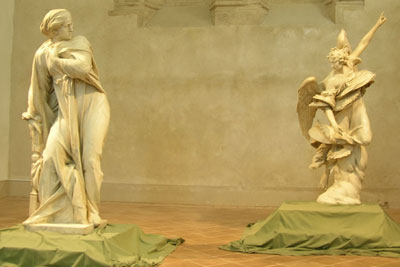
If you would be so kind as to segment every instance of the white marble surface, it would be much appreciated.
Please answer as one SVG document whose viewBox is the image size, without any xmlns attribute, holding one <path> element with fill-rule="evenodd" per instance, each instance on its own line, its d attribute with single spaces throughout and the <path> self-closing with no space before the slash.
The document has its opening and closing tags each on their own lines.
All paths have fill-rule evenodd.
<svg viewBox="0 0 400 267">
<path fill-rule="evenodd" d="M 361 40 L 353 51 L 343 28 L 337 37 L 337 46 L 331 49 L 328 57 L 332 70 L 320 85 L 314 76 L 305 79 L 299 89 L 299 99 L 297 109 L 300 124 L 303 134 L 317 150 L 309 168 L 315 169 L 324 166 L 325 170 L 322 176 L 320 186 L 327 190 L 317 198 L 317 202 L 329 204 L 361 204 L 360 193 L 368 159 L 367 155 L 366 146 L 370 144 L 372 137 L 372 132 L 363 97 L 368 87 L 374 82 L 375 74 L 366 70 L 359 70 L 358 65 L 361 61 L 360 56 L 369 44 L 378 28 L 386 22 L 386 18 L 382 13 L 375 25 Z M 326 117 L 327 123 L 321 122 L 313 122 L 317 110 L 321 110 Z"/>
<path fill-rule="evenodd" d="M 55 9 L 48 12 L 44 17 L 40 26 L 40 30 L 48 39 L 38 49 L 34 56 L 31 79 L 28 96 L 28 110 L 21 115 L 28 123 L 32 139 L 32 167 L 31 174 L 33 189 L 31 196 L 30 216 L 23 224 L 31 224 L 54 223 L 92 225 L 96 227 L 105 223 L 100 217 L 98 206 L 100 199 L 100 190 L 103 177 L 100 161 L 105 137 L 108 129 L 110 113 L 108 101 L 99 79 L 91 45 L 84 36 L 73 36 L 73 25 L 71 13 L 65 9 Z"/>
</svg>

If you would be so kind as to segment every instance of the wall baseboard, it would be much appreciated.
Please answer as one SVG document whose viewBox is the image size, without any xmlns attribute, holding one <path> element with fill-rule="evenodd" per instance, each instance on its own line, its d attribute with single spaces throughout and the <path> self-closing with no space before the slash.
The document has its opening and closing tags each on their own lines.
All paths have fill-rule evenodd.
<svg viewBox="0 0 400 267">
<path fill-rule="evenodd" d="M 8 180 L 0 180 L 0 198 L 5 197 L 8 195 Z"/>
<path fill-rule="evenodd" d="M 149 185 L 137 184 L 115 183 L 103 183 L 101 197 L 102 201 L 132 202 L 141 203 L 185 204 L 196 205 L 251 206 L 278 206 L 284 201 L 314 201 L 321 192 L 319 188 L 305 188 L 291 187 L 269 188 L 265 187 L 253 188 L 240 188 L 220 186 L 173 185 Z M 371 189 L 365 188 L 362 192 L 362 201 L 366 203 L 378 203 L 386 207 L 395 208 L 400 208 L 400 188 L 383 188 Z M 9 196 L 28 197 L 31 189 L 30 181 L 24 180 L 6 180 L 5 187 Z M 0 180 L 0 191 L 3 184 Z"/>
</svg>

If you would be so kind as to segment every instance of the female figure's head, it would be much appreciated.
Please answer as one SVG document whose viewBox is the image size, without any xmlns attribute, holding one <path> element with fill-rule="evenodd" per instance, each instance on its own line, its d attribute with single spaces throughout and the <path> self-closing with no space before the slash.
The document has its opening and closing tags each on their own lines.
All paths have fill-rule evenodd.
<svg viewBox="0 0 400 267">
<path fill-rule="evenodd" d="M 334 47 L 336 48 L 332 48 L 330 52 L 327 57 L 328 57 L 328 59 L 331 64 L 331 66 L 335 71 L 340 72 L 342 71 L 344 65 L 347 65 L 349 52 L 348 53 L 348 49 L 344 48 L 340 48 Z"/>
<path fill-rule="evenodd" d="M 41 32 L 47 36 L 55 42 L 65 40 L 70 40 L 72 37 L 73 28 L 72 21 L 72 17 L 69 11 L 65 9 L 55 9 L 48 12 L 43 19 L 40 28 Z"/>
</svg>

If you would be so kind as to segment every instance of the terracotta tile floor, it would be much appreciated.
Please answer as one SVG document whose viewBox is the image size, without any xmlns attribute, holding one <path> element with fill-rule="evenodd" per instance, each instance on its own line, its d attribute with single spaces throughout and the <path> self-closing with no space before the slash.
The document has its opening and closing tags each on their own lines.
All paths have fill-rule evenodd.
<svg viewBox="0 0 400 267">
<path fill-rule="evenodd" d="M 147 233 L 158 233 L 170 237 L 182 237 L 187 241 L 181 246 L 164 261 L 161 267 L 183 267 L 212 266 L 225 267 L 261 266 L 315 267 L 327 266 L 344 267 L 358 267 L 371 266 L 400 267 L 400 259 L 377 257 L 345 256 L 305 256 L 301 257 L 253 254 L 245 254 L 219 250 L 218 246 L 240 238 L 246 224 L 263 219 L 276 208 L 244 207 L 223 207 L 175 205 L 148 204 L 104 202 L 101 206 L 102 216 L 111 223 L 134 223 L 138 225 Z M 28 198 L 0 198 L 0 228 L 8 227 L 22 222 L 26 217 L 28 210 Z M 395 221 L 400 222 L 400 210 L 388 209 L 387 212 Z"/>
</svg>

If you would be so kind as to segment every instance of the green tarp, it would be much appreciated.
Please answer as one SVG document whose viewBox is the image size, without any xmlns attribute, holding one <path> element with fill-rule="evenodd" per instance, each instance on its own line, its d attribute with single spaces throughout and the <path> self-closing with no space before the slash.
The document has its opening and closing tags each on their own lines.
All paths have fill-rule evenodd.
<svg viewBox="0 0 400 267">
<path fill-rule="evenodd" d="M 107 266 L 155 266 L 161 263 L 163 259 L 176 249 L 176 246 L 183 242 L 183 239 L 169 239 L 160 235 L 144 234 L 138 226 L 133 224 L 108 224 L 105 228 L 98 229 L 87 235 L 69 235 L 45 231 L 33 232 L 26 231 L 22 225 L 0 230 L 0 266 L 4 267 L 9 266 L 72 266 L 76 267 L 81 266 L 94 266 L 98 267 Z"/>
<path fill-rule="evenodd" d="M 348 254 L 370 256 L 400 257 L 400 224 L 395 222 L 377 205 L 366 204 L 356 205 L 330 205 L 313 202 L 285 202 L 273 213 L 267 218 L 247 227 L 241 239 L 220 247 L 221 249 L 238 252 L 286 255 L 335 255 Z"/>
</svg>

